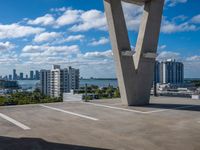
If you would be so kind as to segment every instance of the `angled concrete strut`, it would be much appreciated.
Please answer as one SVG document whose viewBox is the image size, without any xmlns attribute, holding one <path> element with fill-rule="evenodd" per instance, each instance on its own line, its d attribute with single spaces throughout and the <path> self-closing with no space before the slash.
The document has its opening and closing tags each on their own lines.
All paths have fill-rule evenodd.
<svg viewBox="0 0 200 150">
<path fill-rule="evenodd" d="M 151 85 L 152 87 L 154 67 L 156 55 L 159 36 L 162 15 L 164 0 L 123 0 L 123 1 L 144 6 L 143 16 L 141 22 L 139 33 L 136 45 L 136 51 L 134 54 L 131 50 L 126 24 L 123 11 L 122 6 L 121 0 L 104 0 L 104 5 L 107 19 L 108 23 L 110 36 L 114 57 L 116 63 L 116 67 L 118 82 L 120 90 L 122 102 L 126 105 L 144 105 L 149 104 Z"/>
</svg>

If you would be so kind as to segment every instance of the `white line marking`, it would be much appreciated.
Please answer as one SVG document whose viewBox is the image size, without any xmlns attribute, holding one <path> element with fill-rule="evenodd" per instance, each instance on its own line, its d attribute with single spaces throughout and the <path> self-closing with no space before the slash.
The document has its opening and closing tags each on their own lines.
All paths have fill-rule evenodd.
<svg viewBox="0 0 200 150">
<path fill-rule="evenodd" d="M 84 118 L 95 121 L 98 121 L 99 119 L 84 115 L 72 112 L 63 110 L 58 108 L 48 106 L 44 105 L 40 105 L 40 106 L 50 109 L 61 112 L 76 116 Z"/>
<path fill-rule="evenodd" d="M 142 113 L 143 114 L 147 112 L 145 112 L 131 109 L 120 108 L 118 107 L 109 106 L 107 105 L 97 104 L 86 102 L 84 103 L 86 104 L 90 104 L 91 105 L 103 107 L 113 109 L 119 110 L 132 112 L 137 113 Z"/>
<path fill-rule="evenodd" d="M 151 111 L 142 111 L 130 109 L 128 109 L 116 107 L 106 105 L 98 104 L 87 102 L 88 103 L 84 102 L 83 103 L 92 105 L 101 107 L 113 109 L 125 111 L 131 112 L 144 114 L 148 114 L 160 112 L 169 111 L 175 109 L 179 109 L 188 108 L 197 107 L 195 106 L 185 106 L 175 107 L 167 109 L 168 108 L 164 109 L 160 109 Z"/>
<path fill-rule="evenodd" d="M 29 130 L 31 129 L 27 126 L 13 119 L 8 116 L 4 115 L 5 114 L 0 113 L 0 117 L 8 121 L 21 128 L 24 130 Z"/>
</svg>

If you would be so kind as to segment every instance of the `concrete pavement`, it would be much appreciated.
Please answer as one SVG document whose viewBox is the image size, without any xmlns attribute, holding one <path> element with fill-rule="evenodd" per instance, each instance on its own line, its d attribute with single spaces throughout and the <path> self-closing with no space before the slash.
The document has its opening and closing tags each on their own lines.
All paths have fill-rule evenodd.
<svg viewBox="0 0 200 150">
<path fill-rule="evenodd" d="M 122 106 L 119 99 L 94 101 L 89 103 L 79 102 L 69 102 L 49 104 L 2 107 L 0 107 L 0 113 L 9 118 L 0 117 L 0 150 L 25 150 L 29 149 L 38 150 L 45 150 L 88 149 L 108 149 L 131 150 L 166 150 L 170 149 L 193 150 L 200 150 L 200 101 L 181 98 L 157 97 L 159 98 L 151 98 L 151 105 L 147 106 L 135 107 Z M 25 130 L 21 125 L 30 128 Z M 15 124 L 17 120 L 19 124 Z"/>
</svg>

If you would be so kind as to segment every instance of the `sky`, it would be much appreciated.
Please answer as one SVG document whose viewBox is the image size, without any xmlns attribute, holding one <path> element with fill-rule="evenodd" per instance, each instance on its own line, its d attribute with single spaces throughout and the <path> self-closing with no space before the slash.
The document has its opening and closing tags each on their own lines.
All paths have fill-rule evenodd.
<svg viewBox="0 0 200 150">
<path fill-rule="evenodd" d="M 60 64 L 62 68 L 70 66 L 80 69 L 81 77 L 90 78 L 88 77 L 107 78 L 111 78 L 116 77 L 115 72 L 115 65 L 111 46 L 109 38 L 107 23 L 104 12 L 103 0 L 1 0 L 0 11 L 0 75 L 12 74 L 12 69 L 17 68 L 17 73 L 22 72 L 27 73 L 31 70 L 50 69 L 53 64 Z M 166 0 L 162 20 L 161 30 L 158 47 L 158 60 L 175 59 L 184 63 L 185 69 L 185 78 L 200 78 L 200 4 L 195 0 Z M 137 38 L 140 23 L 143 10 L 143 6 L 137 6 L 132 4 L 122 3 L 127 26 L 132 47 L 134 48 Z"/>
</svg>

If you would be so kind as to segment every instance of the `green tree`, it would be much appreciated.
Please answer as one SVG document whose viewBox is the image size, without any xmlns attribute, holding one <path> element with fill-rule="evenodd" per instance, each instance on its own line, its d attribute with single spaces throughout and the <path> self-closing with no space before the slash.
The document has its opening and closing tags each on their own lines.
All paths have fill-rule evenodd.
<svg viewBox="0 0 200 150">
<path fill-rule="evenodd" d="M 114 91 L 114 98 L 119 98 L 120 97 L 120 93 L 119 88 L 116 88 Z"/>
<path fill-rule="evenodd" d="M 108 96 L 108 98 L 112 98 L 113 94 L 113 88 L 114 87 L 110 86 L 106 89 L 106 93 Z"/>
</svg>

